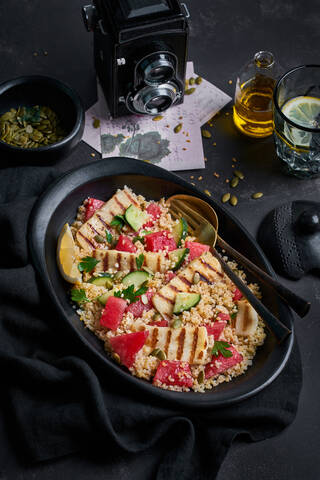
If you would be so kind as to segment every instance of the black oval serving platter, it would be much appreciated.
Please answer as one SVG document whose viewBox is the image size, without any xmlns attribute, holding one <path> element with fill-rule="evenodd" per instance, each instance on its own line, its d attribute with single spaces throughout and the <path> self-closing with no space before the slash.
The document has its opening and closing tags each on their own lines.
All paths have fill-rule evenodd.
<svg viewBox="0 0 320 480">
<path fill-rule="evenodd" d="M 272 334 L 268 332 L 264 345 L 258 349 L 252 365 L 247 372 L 228 383 L 224 383 L 205 393 L 183 392 L 173 392 L 155 387 L 150 383 L 132 376 L 127 369 L 116 364 L 104 351 L 103 344 L 92 332 L 85 328 L 70 303 L 68 292 L 70 285 L 65 282 L 59 273 L 56 261 L 56 248 L 59 232 L 64 224 L 73 222 L 79 205 L 89 196 L 107 200 L 115 193 L 116 189 L 128 185 L 137 193 L 154 200 L 180 193 L 195 195 L 205 200 L 216 209 L 219 219 L 219 233 L 234 247 L 273 276 L 274 272 L 256 242 L 240 223 L 219 204 L 176 175 L 151 164 L 123 157 L 117 157 L 98 161 L 76 169 L 66 174 L 52 185 L 48 189 L 39 199 L 32 213 L 29 228 L 29 244 L 33 262 L 41 277 L 43 284 L 66 324 L 85 345 L 104 365 L 107 369 L 111 369 L 133 386 L 147 393 L 180 406 L 203 408 L 222 407 L 248 398 L 266 387 L 279 375 L 289 358 L 293 346 L 294 333 L 279 345 Z M 293 318 L 291 312 L 286 305 L 276 299 L 269 289 L 261 285 L 263 301 L 267 307 L 280 317 L 282 322 L 294 332 Z"/>
</svg>

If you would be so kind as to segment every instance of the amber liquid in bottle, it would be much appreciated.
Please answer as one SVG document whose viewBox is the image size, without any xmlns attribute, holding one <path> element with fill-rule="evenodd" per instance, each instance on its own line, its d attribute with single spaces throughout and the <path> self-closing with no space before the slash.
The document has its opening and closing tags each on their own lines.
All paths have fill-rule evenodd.
<svg viewBox="0 0 320 480">
<path fill-rule="evenodd" d="M 265 137 L 272 134 L 273 128 L 272 99 L 275 82 L 272 78 L 268 78 L 262 75 L 258 75 L 241 85 L 237 84 L 235 96 L 235 103 L 233 109 L 234 122 L 238 129 L 247 135 L 254 137 Z"/>
</svg>

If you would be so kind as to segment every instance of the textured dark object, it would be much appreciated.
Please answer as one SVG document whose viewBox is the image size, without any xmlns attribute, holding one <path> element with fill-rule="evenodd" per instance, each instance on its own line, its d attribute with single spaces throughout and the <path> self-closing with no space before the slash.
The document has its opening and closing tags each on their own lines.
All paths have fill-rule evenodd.
<svg viewBox="0 0 320 480">
<path fill-rule="evenodd" d="M 275 269 L 281 274 L 293 279 L 299 279 L 312 270 L 319 271 L 320 267 L 320 203 L 307 201 L 295 201 L 280 206 L 271 211 L 265 218 L 259 227 L 258 240 L 261 246 L 269 258 Z"/>
<path fill-rule="evenodd" d="M 294 333 L 279 345 L 272 334 L 268 334 L 264 345 L 258 349 L 253 365 L 246 374 L 235 378 L 232 382 L 222 384 L 204 394 L 172 392 L 156 388 L 149 383 L 132 376 L 126 369 L 119 366 L 106 355 L 101 341 L 86 328 L 70 305 L 67 290 L 69 286 L 63 280 L 56 265 L 56 244 L 59 233 L 66 222 L 71 223 L 75 217 L 77 208 L 88 195 L 106 200 L 119 188 L 128 185 L 136 192 L 155 200 L 160 199 L 164 194 L 168 197 L 174 194 L 182 193 L 196 195 L 210 203 L 217 212 L 220 222 L 220 231 L 227 240 L 236 237 L 239 250 L 272 273 L 267 261 L 254 240 L 235 218 L 220 206 L 179 177 L 156 166 L 127 158 L 108 158 L 77 169 L 66 175 L 49 189 L 40 199 L 33 213 L 29 234 L 30 247 L 34 263 L 40 274 L 44 286 L 56 305 L 65 322 L 98 358 L 111 370 L 127 381 L 128 384 L 154 396 L 181 406 L 208 408 L 225 406 L 250 397 L 271 383 L 281 371 L 288 360 L 293 343 Z M 278 314 L 282 322 L 293 332 L 294 328 L 290 311 L 282 302 L 277 303 L 275 296 L 263 285 L 262 294 L 267 308 Z"/>
<path fill-rule="evenodd" d="M 79 96 L 73 89 L 58 80 L 49 77 L 32 75 L 9 80 L 0 85 L 0 115 L 8 111 L 12 108 L 17 108 L 20 106 L 27 106 L 31 107 L 35 105 L 48 106 L 56 113 L 66 134 L 65 138 L 58 142 L 50 145 L 32 149 L 25 149 L 10 145 L 0 140 L 0 148 L 6 155 L 6 160 L 14 161 L 18 164 L 26 163 L 34 165 L 41 165 L 52 164 L 68 155 L 71 151 L 81 140 L 84 128 L 84 109 Z"/>
</svg>

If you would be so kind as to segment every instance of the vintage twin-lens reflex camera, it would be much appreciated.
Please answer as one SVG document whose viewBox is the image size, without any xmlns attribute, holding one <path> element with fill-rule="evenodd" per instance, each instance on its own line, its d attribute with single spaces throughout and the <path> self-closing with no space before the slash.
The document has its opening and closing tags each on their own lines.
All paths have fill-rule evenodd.
<svg viewBox="0 0 320 480">
<path fill-rule="evenodd" d="M 183 102 L 186 64 L 187 58 L 188 25 L 187 20 L 189 16 L 186 5 L 176 0 L 93 0 L 93 4 L 83 7 L 83 17 L 87 29 L 94 32 L 94 50 L 96 71 L 106 99 L 111 115 L 116 118 L 130 113 L 156 115 L 166 110 L 171 106 Z"/>
</svg>

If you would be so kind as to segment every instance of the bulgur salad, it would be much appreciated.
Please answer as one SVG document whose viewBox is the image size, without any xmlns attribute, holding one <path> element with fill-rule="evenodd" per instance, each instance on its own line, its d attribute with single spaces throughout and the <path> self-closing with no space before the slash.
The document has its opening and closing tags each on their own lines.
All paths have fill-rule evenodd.
<svg viewBox="0 0 320 480">
<path fill-rule="evenodd" d="M 233 283 L 223 272 L 217 259 L 211 254 L 209 246 L 197 242 L 188 232 L 187 222 L 182 218 L 173 221 L 164 197 L 159 201 L 147 200 L 125 186 L 105 202 L 95 198 L 88 198 L 79 206 L 76 219 L 70 227 L 66 224 L 59 238 L 57 253 L 58 264 L 63 277 L 75 284 L 71 290 L 71 298 L 81 320 L 104 344 L 106 350 L 116 362 L 124 366 L 135 376 L 151 382 L 157 387 L 169 390 L 203 392 L 244 373 L 251 364 L 258 346 L 263 344 L 265 338 L 264 323 Z M 246 277 L 234 261 L 226 259 L 230 267 L 246 282 Z M 258 284 L 248 284 L 249 288 L 260 298 Z"/>
</svg>

